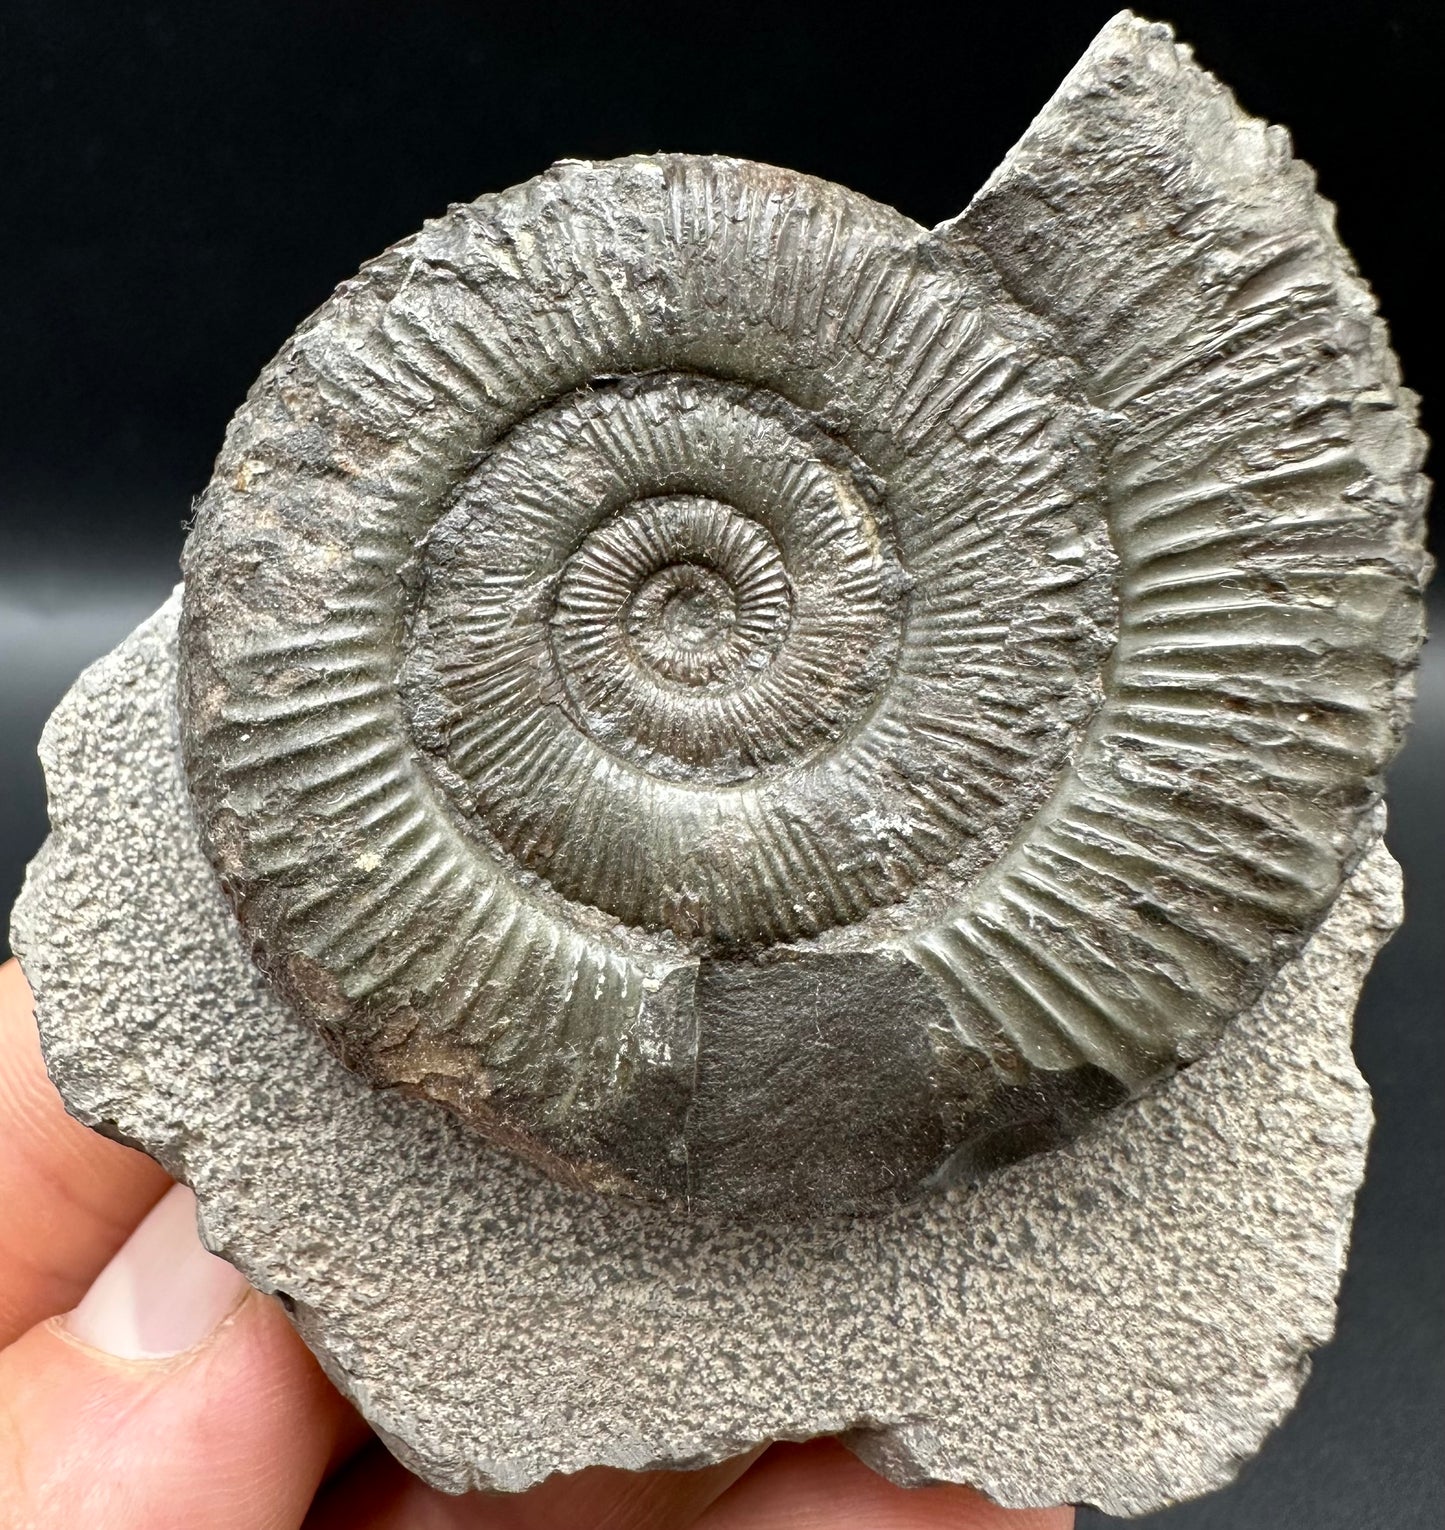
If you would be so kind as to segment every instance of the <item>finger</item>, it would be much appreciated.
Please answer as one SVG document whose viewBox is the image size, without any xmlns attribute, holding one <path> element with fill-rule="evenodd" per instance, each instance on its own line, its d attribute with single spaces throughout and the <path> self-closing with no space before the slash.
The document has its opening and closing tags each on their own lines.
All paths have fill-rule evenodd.
<svg viewBox="0 0 1445 1530">
<path fill-rule="evenodd" d="M 430 1489 L 377 1447 L 376 1453 L 361 1457 L 327 1490 L 306 1522 L 306 1530 L 557 1530 L 680 1530 L 695 1523 L 700 1515 L 746 1471 L 757 1451 L 696 1472 L 634 1472 L 598 1467 L 551 1478 L 527 1492 L 514 1495 L 474 1493 L 456 1497 Z"/>
<path fill-rule="evenodd" d="M 1003 1510 L 970 1487 L 947 1485 L 902 1489 L 883 1480 L 834 1440 L 799 1445 L 777 1445 L 699 1521 L 698 1530 L 946 1530 L 1071 1530 L 1074 1518 L 1073 1509 Z"/>
<path fill-rule="evenodd" d="M 0 1524 L 50 1530 L 97 1524 L 112 1530 L 289 1530 L 299 1525 L 338 1442 L 348 1429 L 348 1412 L 275 1303 L 251 1290 L 233 1267 L 205 1252 L 195 1234 L 194 1197 L 177 1185 L 156 1205 L 70 1314 L 36 1325 L 0 1355 Z"/>
<path fill-rule="evenodd" d="M 101 1137 L 68 1116 L 44 1069 L 28 988 L 16 962 L 0 965 L 0 1205 L 6 1209 L 0 1220 L 0 1348 L 39 1320 L 70 1308 L 171 1181 L 159 1167 L 143 1155 Z"/>
</svg>

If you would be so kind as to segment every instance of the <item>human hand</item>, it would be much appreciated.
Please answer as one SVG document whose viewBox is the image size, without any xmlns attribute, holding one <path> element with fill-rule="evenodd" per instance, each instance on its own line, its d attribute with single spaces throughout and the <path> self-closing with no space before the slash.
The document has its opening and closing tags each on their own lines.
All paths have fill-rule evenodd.
<svg viewBox="0 0 1445 1530">
<path fill-rule="evenodd" d="M 600 1467 L 553 1479 L 522 1495 L 449 1497 L 425 1486 L 394 1462 L 324 1376 L 274 1301 L 252 1290 L 231 1266 L 205 1252 L 196 1237 L 194 1199 L 151 1161 L 82 1127 L 67 1116 L 44 1071 L 25 981 L 13 961 L 0 968 L 0 1472 L 0 1525 L 6 1530 L 69 1530 L 81 1524 L 116 1530 L 413 1530 L 766 1530 L 1069 1530 L 1073 1510 L 1004 1511 L 967 1487 L 897 1488 L 877 1477 L 834 1441 L 779 1446 L 702 1471 L 634 1473 Z"/>
</svg>

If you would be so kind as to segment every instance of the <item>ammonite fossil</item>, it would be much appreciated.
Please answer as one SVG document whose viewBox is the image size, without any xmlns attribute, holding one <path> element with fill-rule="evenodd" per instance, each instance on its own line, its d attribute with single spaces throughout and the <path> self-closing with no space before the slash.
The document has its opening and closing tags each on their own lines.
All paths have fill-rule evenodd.
<svg viewBox="0 0 1445 1530">
<path fill-rule="evenodd" d="M 789 1217 L 870 1210 L 1053 1143 L 1205 1050 L 1309 935 L 1373 833 L 1380 772 L 1398 741 L 1420 629 L 1420 445 L 1373 305 L 1282 134 L 1242 118 L 1222 90 L 1181 123 L 1167 100 L 1068 88 L 961 219 L 932 231 L 841 187 L 756 163 L 683 155 L 559 165 L 526 185 L 455 208 L 345 283 L 268 367 L 233 424 L 187 550 L 182 689 L 187 768 L 206 846 L 262 966 L 293 1007 L 370 1080 L 429 1097 L 561 1177 L 713 1214 Z"/>
</svg>

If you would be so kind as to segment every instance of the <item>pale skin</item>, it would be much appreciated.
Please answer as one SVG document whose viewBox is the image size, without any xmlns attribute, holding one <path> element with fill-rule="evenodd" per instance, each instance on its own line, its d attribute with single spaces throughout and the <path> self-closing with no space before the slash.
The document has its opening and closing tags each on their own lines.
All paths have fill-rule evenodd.
<svg viewBox="0 0 1445 1530">
<path fill-rule="evenodd" d="M 93 1524 L 116 1530 L 613 1530 L 1070 1530 L 1072 1509 L 1004 1511 L 967 1487 L 896 1488 L 870 1472 L 834 1441 L 779 1446 L 702 1471 L 633 1474 L 601 1467 L 553 1479 L 522 1495 L 450 1497 L 428 1488 L 397 1465 L 323 1375 L 277 1305 L 198 1247 L 191 1196 L 146 1157 L 102 1138 L 68 1118 L 44 1071 L 28 989 L 14 961 L 0 967 L 0 1381 L 0 1525 L 53 1530 Z"/>
</svg>

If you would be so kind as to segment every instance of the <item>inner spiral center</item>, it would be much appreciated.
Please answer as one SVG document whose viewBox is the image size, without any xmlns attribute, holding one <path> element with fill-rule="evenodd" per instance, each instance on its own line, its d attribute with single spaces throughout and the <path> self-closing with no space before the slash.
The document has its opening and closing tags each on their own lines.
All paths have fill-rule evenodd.
<svg viewBox="0 0 1445 1530">
<path fill-rule="evenodd" d="M 559 675 L 589 729 L 618 750 L 636 749 L 661 772 L 716 769 L 725 775 L 750 774 L 757 766 L 748 740 L 755 708 L 736 713 L 735 700 L 775 663 L 792 633 L 794 612 L 789 577 L 781 549 L 764 525 L 731 505 L 699 494 L 642 498 L 622 507 L 584 539 L 560 574 L 550 632 Z"/>
<path fill-rule="evenodd" d="M 746 648 L 736 640 L 739 611 L 738 594 L 725 576 L 705 565 L 683 562 L 668 565 L 645 579 L 629 606 L 624 626 L 637 659 L 647 668 L 669 679 L 692 685 L 723 679 L 739 670 L 747 658 Z"/>
<path fill-rule="evenodd" d="M 694 648 L 715 647 L 733 624 L 735 613 L 715 590 L 694 585 L 677 589 L 669 595 L 662 611 L 663 632 L 675 643 Z"/>
</svg>

